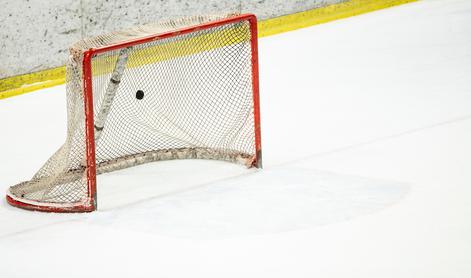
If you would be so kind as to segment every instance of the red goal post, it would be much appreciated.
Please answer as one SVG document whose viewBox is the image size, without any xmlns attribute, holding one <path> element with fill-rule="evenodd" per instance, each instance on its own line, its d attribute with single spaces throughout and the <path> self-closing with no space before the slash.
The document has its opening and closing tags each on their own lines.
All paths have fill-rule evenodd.
<svg viewBox="0 0 471 278">
<path fill-rule="evenodd" d="M 85 50 L 82 57 L 82 83 L 85 143 L 85 165 L 80 166 L 76 169 L 71 166 L 65 167 L 68 172 L 54 173 L 50 165 L 45 168 L 54 174 L 36 176 L 30 181 L 11 187 L 6 197 L 9 204 L 25 209 L 52 212 L 90 212 L 97 209 L 97 188 L 96 175 L 100 173 L 116 170 L 152 161 L 179 158 L 202 158 L 217 159 L 238 162 L 242 159 L 249 159 L 243 163 L 250 167 L 262 168 L 261 147 L 260 116 L 257 32 L 257 21 L 255 16 L 251 14 L 242 14 L 223 18 L 195 25 L 164 32 L 144 36 Z M 146 155 L 150 155 L 146 149 L 129 159 L 129 154 L 124 153 L 123 158 L 128 160 L 112 169 L 108 169 L 109 163 L 101 158 L 100 171 L 97 173 L 96 143 L 97 137 L 97 120 L 96 104 L 94 98 L 93 58 L 101 54 L 139 46 L 144 44 L 186 35 L 231 24 L 235 24 L 240 22 L 247 22 L 250 33 L 250 55 L 252 107 L 249 126 L 253 128 L 253 134 L 247 135 L 243 138 L 238 135 L 234 135 L 239 141 L 248 140 L 253 140 L 254 155 L 231 154 L 229 150 L 223 150 L 223 154 L 218 154 L 214 157 L 209 157 L 209 148 L 191 145 L 191 154 L 184 156 L 178 153 L 173 153 L 171 158 L 164 158 L 160 155 L 151 159 L 142 159 Z M 72 186 L 64 186 L 59 190 L 59 183 L 73 183 L 72 179 L 63 176 L 83 171 L 86 182 L 86 189 L 82 197 L 77 197 L 80 193 Z M 55 185 L 46 184 L 42 179 L 54 179 Z M 44 198 L 45 192 L 49 194 L 53 191 L 57 191 L 53 197 Z M 111 79 L 111 83 L 119 84 L 120 79 L 116 80 Z M 65 196 L 73 191 L 77 196 Z M 122 158 L 112 158 L 114 162 Z M 224 83 L 217 86 L 226 86 Z M 34 197 L 25 197 L 29 194 Z M 103 102 L 103 96 L 99 99 Z M 230 115 L 232 110 L 226 113 Z M 34 192 L 32 188 L 39 191 Z M 43 196 L 42 199 L 36 196 Z M 248 144 L 243 142 L 239 144 Z M 128 161 L 132 160 L 133 164 Z"/>
</svg>

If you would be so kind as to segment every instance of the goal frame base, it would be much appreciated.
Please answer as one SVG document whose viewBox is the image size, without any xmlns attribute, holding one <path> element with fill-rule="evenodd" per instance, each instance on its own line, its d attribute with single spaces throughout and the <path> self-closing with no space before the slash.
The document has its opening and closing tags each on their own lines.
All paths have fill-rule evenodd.
<svg viewBox="0 0 471 278">
<path fill-rule="evenodd" d="M 12 197 L 10 192 L 8 191 L 6 196 L 6 200 L 9 205 L 19 208 L 32 211 L 50 212 L 57 213 L 83 213 L 96 211 L 96 207 L 92 205 L 80 204 L 78 203 L 74 204 L 60 205 L 62 204 L 46 203 L 42 202 L 37 204 L 29 203 L 25 201 L 18 200 Z"/>
<path fill-rule="evenodd" d="M 179 149 L 173 149 L 153 151 L 132 155 L 101 163 L 96 165 L 96 175 L 100 174 L 113 172 L 153 162 L 172 160 L 185 160 L 189 159 L 208 160 L 214 160 L 242 165 L 248 168 L 254 167 L 261 168 L 261 153 L 252 158 L 250 155 L 238 152 L 227 153 L 208 148 L 181 148 Z M 87 198 L 81 202 L 71 203 L 43 202 L 36 202 L 23 198 L 17 196 L 8 189 L 6 199 L 10 205 L 27 210 L 47 212 L 91 212 L 97 209 L 96 198 Z M 64 180 L 72 181 L 80 179 L 84 173 L 80 171 L 71 171 L 64 174 Z M 42 180 L 34 180 L 39 183 Z M 27 195 L 27 192 L 22 193 Z"/>
</svg>

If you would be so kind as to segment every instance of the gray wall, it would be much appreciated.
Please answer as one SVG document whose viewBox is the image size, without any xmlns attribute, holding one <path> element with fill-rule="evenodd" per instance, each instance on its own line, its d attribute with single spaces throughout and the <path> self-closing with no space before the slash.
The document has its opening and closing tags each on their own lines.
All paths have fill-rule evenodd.
<svg viewBox="0 0 471 278">
<path fill-rule="evenodd" d="M 261 19 L 265 19 L 302 11 L 334 3 L 346 1 L 344 0 L 198 0 L 33 0 L 1 0 L 0 7 L 0 79 L 6 77 L 38 71 L 63 65 L 66 59 L 68 46 L 84 37 L 121 29 L 139 24 L 187 15 L 236 12 L 247 12 L 254 13 Z"/>
</svg>

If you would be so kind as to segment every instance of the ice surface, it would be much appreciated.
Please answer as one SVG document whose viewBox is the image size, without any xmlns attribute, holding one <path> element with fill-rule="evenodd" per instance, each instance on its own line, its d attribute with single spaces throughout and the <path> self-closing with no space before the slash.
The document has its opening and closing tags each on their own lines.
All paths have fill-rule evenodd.
<svg viewBox="0 0 471 278">
<path fill-rule="evenodd" d="M 59 215 L 24 211 L 8 206 L 4 200 L 0 205 L 0 277 L 375 277 L 471 277 L 471 271 L 471 90 L 471 2 L 463 0 L 429 0 L 410 4 L 262 39 L 260 45 L 262 138 L 265 170 L 252 171 L 237 165 L 213 161 L 171 161 L 155 163 L 98 176 L 100 211 L 90 214 Z M 43 91 L 0 101 L 0 190 L 30 177 L 65 139 L 65 88 L 59 86 Z"/>
<path fill-rule="evenodd" d="M 273 168 L 204 184 L 176 194 L 168 194 L 159 198 L 153 198 L 131 206 L 126 206 L 116 210 L 107 210 L 96 217 L 88 218 L 91 224 L 103 225 L 117 229 L 137 231 L 187 238 L 215 239 L 245 235 L 255 235 L 276 233 L 309 228 L 347 220 L 360 215 L 377 211 L 397 202 L 408 192 L 407 184 L 349 176 L 344 176 L 332 173 L 294 167 L 273 167 Z M 120 210 L 126 210 L 125 214 Z"/>
</svg>

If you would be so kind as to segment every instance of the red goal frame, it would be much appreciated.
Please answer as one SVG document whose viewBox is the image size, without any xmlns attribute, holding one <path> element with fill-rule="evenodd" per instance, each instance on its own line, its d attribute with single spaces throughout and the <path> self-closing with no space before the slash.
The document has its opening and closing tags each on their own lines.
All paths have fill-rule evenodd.
<svg viewBox="0 0 471 278">
<path fill-rule="evenodd" d="M 248 21 L 250 25 L 251 39 L 251 50 L 253 103 L 254 109 L 254 128 L 256 156 L 252 166 L 261 168 L 262 164 L 260 116 L 259 85 L 258 46 L 257 21 L 256 16 L 252 14 L 245 14 L 232 17 L 169 32 L 148 36 L 142 38 L 126 41 L 108 46 L 90 49 L 84 52 L 83 61 L 83 86 L 84 98 L 86 150 L 87 171 L 86 169 L 88 195 L 86 200 L 82 202 L 74 204 L 61 206 L 51 206 L 39 204 L 34 204 L 18 201 L 7 195 L 6 197 L 7 201 L 10 205 L 30 210 L 53 212 L 91 212 L 97 210 L 96 160 L 95 155 L 94 122 L 92 78 L 92 58 L 96 55 L 108 51 L 115 50 L 157 40 L 174 37 L 180 35 L 242 21 Z"/>
</svg>

